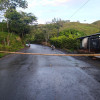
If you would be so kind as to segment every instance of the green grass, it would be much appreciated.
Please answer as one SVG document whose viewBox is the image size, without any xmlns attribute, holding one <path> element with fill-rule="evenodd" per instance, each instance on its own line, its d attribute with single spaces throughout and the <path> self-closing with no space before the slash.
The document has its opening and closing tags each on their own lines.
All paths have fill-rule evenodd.
<svg viewBox="0 0 100 100">
<path fill-rule="evenodd" d="M 0 53 L 0 58 L 1 58 L 6 55 L 4 53 Z"/>
<path fill-rule="evenodd" d="M 62 25 L 64 26 L 60 28 L 60 32 L 61 31 L 68 29 L 73 29 L 83 32 L 87 35 L 95 34 L 95 33 L 99 32 L 99 27 L 97 25 L 99 24 L 95 23 L 97 24 L 85 24 L 76 22 L 72 22 L 68 23 L 67 22 Z"/>
<path fill-rule="evenodd" d="M 10 33 L 4 32 L 0 32 L 0 50 L 5 51 L 17 51 L 25 47 L 24 46 L 22 43 L 21 38 L 17 35 Z M 7 54 L 0 53 L 0 58 L 4 56 L 5 55 Z"/>
</svg>

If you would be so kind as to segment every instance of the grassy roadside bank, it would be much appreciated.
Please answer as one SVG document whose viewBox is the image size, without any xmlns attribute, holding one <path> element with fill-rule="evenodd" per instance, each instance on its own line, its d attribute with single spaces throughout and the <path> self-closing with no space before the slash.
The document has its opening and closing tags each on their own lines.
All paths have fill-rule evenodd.
<svg viewBox="0 0 100 100">
<path fill-rule="evenodd" d="M 4 32 L 0 32 L 0 51 L 17 51 L 24 48 L 25 47 L 22 42 L 21 38 L 17 35 L 10 33 Z M 8 54 L 0 53 L 0 58 L 6 55 Z"/>
</svg>

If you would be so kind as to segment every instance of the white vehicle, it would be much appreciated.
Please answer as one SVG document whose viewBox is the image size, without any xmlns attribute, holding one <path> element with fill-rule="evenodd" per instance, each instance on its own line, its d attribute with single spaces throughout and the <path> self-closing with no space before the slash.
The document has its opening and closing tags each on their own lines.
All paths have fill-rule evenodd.
<svg viewBox="0 0 100 100">
<path fill-rule="evenodd" d="M 26 44 L 26 46 L 30 47 L 30 44 Z"/>
</svg>

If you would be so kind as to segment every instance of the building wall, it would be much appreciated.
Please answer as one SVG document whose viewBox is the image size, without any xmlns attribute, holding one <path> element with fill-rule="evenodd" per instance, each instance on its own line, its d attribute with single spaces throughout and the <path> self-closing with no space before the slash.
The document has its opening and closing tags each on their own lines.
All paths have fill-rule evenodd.
<svg viewBox="0 0 100 100">
<path fill-rule="evenodd" d="M 83 39 L 82 42 L 82 48 L 87 49 L 88 45 L 88 37 L 87 37 Z"/>
</svg>

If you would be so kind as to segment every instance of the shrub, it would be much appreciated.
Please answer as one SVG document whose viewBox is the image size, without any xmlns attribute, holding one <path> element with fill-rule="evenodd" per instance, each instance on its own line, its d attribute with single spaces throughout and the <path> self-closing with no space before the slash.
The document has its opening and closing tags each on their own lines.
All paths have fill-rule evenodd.
<svg viewBox="0 0 100 100">
<path fill-rule="evenodd" d="M 19 36 L 17 35 L 16 35 L 9 33 L 4 32 L 0 32 L 0 50 L 5 51 L 16 51 L 21 49 L 24 48 L 24 45 L 23 45 L 21 40 Z M 0 53 L 0 57 L 4 56 L 6 54 Z"/>
<path fill-rule="evenodd" d="M 64 34 L 63 36 L 55 37 L 54 37 L 50 39 L 50 43 L 54 45 L 58 48 L 62 48 L 71 49 L 76 49 L 78 45 L 77 44 L 77 38 L 72 35 L 71 35 L 68 37 L 67 38 Z"/>
</svg>

